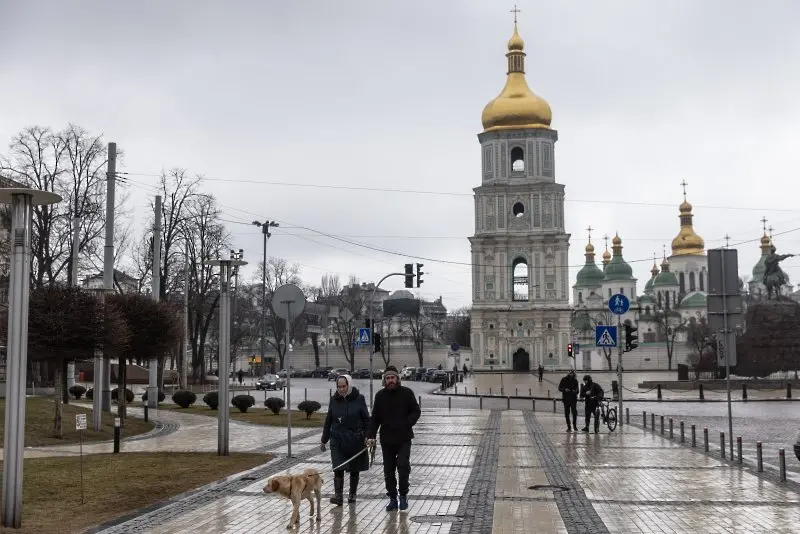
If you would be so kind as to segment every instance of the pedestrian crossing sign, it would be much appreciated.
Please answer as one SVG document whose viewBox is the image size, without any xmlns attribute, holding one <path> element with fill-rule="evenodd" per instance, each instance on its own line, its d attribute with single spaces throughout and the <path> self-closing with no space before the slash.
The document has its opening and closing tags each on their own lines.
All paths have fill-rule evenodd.
<svg viewBox="0 0 800 534">
<path fill-rule="evenodd" d="M 606 326 L 600 325 L 596 327 L 595 334 L 596 346 L 601 347 L 617 347 L 617 326 Z"/>
<path fill-rule="evenodd" d="M 359 328 L 358 335 L 357 343 L 361 345 L 368 345 L 371 343 L 370 328 Z"/>
</svg>

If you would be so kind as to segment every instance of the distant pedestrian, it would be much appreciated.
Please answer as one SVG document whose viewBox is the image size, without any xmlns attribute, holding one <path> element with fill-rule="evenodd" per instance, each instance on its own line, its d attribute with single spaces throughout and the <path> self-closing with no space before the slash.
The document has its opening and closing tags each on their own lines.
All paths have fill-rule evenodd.
<svg viewBox="0 0 800 534">
<path fill-rule="evenodd" d="M 334 495 L 329 502 L 338 506 L 343 505 L 344 471 L 349 472 L 349 494 L 347 503 L 356 503 L 356 495 L 361 471 L 369 470 L 369 457 L 366 450 L 343 466 L 339 466 L 363 449 L 369 421 L 369 414 L 364 396 L 352 384 L 352 378 L 346 374 L 340 374 L 336 380 L 336 393 L 331 397 L 327 415 L 324 425 L 320 448 L 325 451 L 327 442 L 330 441 L 332 467 L 339 467 L 334 473 Z"/>
<path fill-rule="evenodd" d="M 596 383 L 592 379 L 590 375 L 585 375 L 583 379 L 583 384 L 580 391 L 580 397 L 585 399 L 585 427 L 581 430 L 584 432 L 589 432 L 589 425 L 591 421 L 592 414 L 594 414 L 594 433 L 599 433 L 599 404 L 603 397 L 604 393 L 603 389 Z"/>
<path fill-rule="evenodd" d="M 577 403 L 579 391 L 579 384 L 574 370 L 570 370 L 568 374 L 560 380 L 558 389 L 562 394 L 562 399 L 564 407 L 564 412 L 567 424 L 567 433 L 573 430 L 577 431 Z"/>
<path fill-rule="evenodd" d="M 240 369 L 237 374 L 239 383 L 241 385 L 243 384 L 243 380 L 244 374 L 243 370 Z"/>
<path fill-rule="evenodd" d="M 538 381 L 541 382 L 543 381 L 544 368 L 541 363 L 540 365 L 539 363 L 538 370 Z"/>
<path fill-rule="evenodd" d="M 463 374 L 465 378 L 468 376 L 468 368 L 466 364 L 467 363 L 464 363 L 463 368 Z"/>
<path fill-rule="evenodd" d="M 374 445 L 376 436 L 380 429 L 380 440 L 383 457 L 385 485 L 390 500 L 385 511 L 404 510 L 408 508 L 409 477 L 411 468 L 410 463 L 411 442 L 414 437 L 413 427 L 420 417 L 421 411 L 413 390 L 400 384 L 400 378 L 396 367 L 389 365 L 383 375 L 384 388 L 375 394 L 368 435 L 368 445 Z"/>
</svg>

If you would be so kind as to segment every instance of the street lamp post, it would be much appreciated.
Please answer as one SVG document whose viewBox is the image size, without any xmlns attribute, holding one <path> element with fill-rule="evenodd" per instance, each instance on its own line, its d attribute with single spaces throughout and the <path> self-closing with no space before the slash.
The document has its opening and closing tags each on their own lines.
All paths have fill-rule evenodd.
<svg viewBox="0 0 800 534">
<path fill-rule="evenodd" d="M 270 228 L 278 227 L 280 224 L 274 221 L 265 220 L 263 223 L 258 221 L 253 221 L 252 224 L 261 228 L 263 237 L 263 255 L 262 278 L 262 304 L 261 317 L 260 340 L 261 370 L 261 374 L 264 374 L 265 364 L 266 321 L 266 284 L 267 262 L 267 246 L 269 237 L 272 235 L 269 231 Z"/>
<path fill-rule="evenodd" d="M 3 495 L 2 523 L 4 527 L 21 528 L 22 515 L 24 438 L 25 434 L 26 369 L 28 346 L 28 325 L 31 224 L 33 206 L 55 204 L 63 199 L 55 193 L 24 188 L 2 188 L 0 192 L 0 203 L 12 205 L 10 244 L 10 274 L 8 298 L 7 381 L 4 442 L 3 481 L 2 487 Z"/>
</svg>

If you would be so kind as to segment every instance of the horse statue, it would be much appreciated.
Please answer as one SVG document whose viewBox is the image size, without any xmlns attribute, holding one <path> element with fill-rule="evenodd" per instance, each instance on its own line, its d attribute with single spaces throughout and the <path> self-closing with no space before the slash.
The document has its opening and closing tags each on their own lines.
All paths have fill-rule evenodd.
<svg viewBox="0 0 800 534">
<path fill-rule="evenodd" d="M 769 254 L 764 260 L 765 270 L 763 277 L 763 283 L 767 289 L 768 297 L 771 301 L 773 290 L 775 294 L 775 301 L 780 298 L 780 288 L 788 283 L 788 279 L 786 275 L 780 267 L 779 263 L 787 258 L 795 256 L 791 254 L 780 255 L 776 253 L 776 248 L 772 245 Z"/>
</svg>

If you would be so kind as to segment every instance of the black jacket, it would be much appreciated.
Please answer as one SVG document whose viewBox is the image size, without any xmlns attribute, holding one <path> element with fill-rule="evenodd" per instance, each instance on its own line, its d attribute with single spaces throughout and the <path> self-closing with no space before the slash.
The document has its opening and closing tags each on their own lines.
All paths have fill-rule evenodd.
<svg viewBox="0 0 800 534">
<path fill-rule="evenodd" d="M 413 390 L 399 384 L 394 390 L 384 388 L 379 391 L 375 395 L 368 433 L 368 438 L 375 439 L 380 428 L 380 443 L 393 444 L 403 443 L 414 438 L 413 427 L 421 416 L 421 411 Z"/>
<path fill-rule="evenodd" d="M 588 405 L 595 405 L 599 404 L 603 397 L 604 393 L 601 387 L 597 383 L 593 382 L 587 385 L 585 384 L 581 385 L 580 396 L 581 398 L 585 398 L 585 403 Z"/>
<path fill-rule="evenodd" d="M 561 379 L 558 389 L 562 394 L 562 401 L 568 403 L 573 403 L 577 402 L 579 390 L 579 386 L 577 378 L 573 375 L 567 375 Z"/>
<path fill-rule="evenodd" d="M 363 445 L 364 436 L 369 423 L 369 414 L 364 396 L 354 387 L 346 397 L 342 397 L 338 392 L 331 397 L 327 415 L 324 425 L 321 442 L 326 444 L 330 439 L 330 446 L 332 466 L 336 467 L 358 451 Z M 363 454 L 344 467 L 344 471 L 366 471 L 369 467 L 369 458 L 368 454 Z M 352 450 L 346 450 L 348 446 L 354 444 L 358 445 Z M 356 440 L 357 435 L 362 437 Z"/>
</svg>

